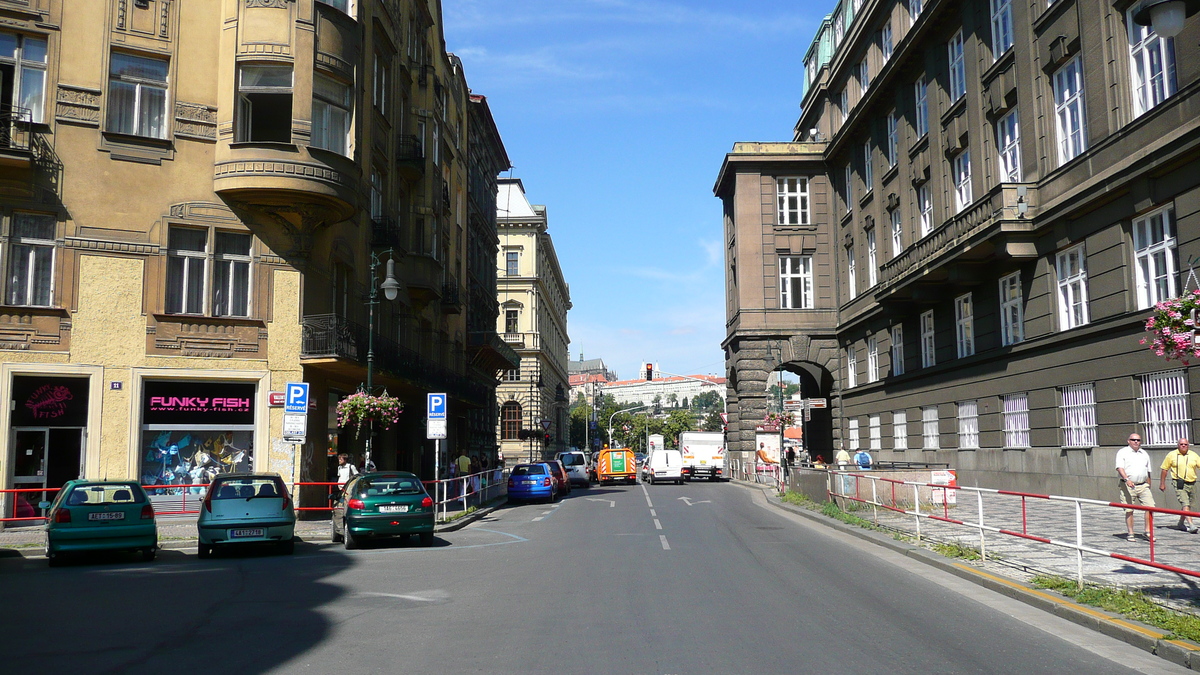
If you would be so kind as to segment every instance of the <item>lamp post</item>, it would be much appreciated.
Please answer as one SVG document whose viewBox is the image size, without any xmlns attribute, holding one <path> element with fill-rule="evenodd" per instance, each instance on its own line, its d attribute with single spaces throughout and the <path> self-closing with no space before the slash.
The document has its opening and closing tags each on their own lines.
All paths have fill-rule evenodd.
<svg viewBox="0 0 1200 675">
<path fill-rule="evenodd" d="M 613 429 L 613 419 L 615 415 L 624 412 L 628 412 L 645 408 L 651 407 L 651 405 L 640 405 L 621 410 L 618 410 L 611 414 L 608 422 L 609 434 L 609 440 L 610 444 L 614 442 Z"/>
<path fill-rule="evenodd" d="M 366 370 L 366 393 L 373 396 L 374 346 L 375 324 L 375 307 L 379 304 L 378 293 L 381 288 L 387 301 L 396 301 L 402 286 L 395 276 L 395 251 L 390 248 L 380 253 L 371 252 L 370 273 L 371 282 L 368 300 L 368 346 Z M 364 470 L 371 466 L 373 439 L 375 432 L 372 419 L 366 446 Z M 384 280 L 380 281 L 376 272 L 381 262 L 381 256 L 387 256 Z"/>
<path fill-rule="evenodd" d="M 1135 23 L 1144 26 L 1151 27 L 1154 33 L 1163 38 L 1174 38 L 1181 32 L 1186 18 L 1200 10 L 1200 3 L 1196 0 L 1142 0 L 1133 7 L 1132 18 Z"/>
<path fill-rule="evenodd" d="M 530 442 L 529 451 L 529 462 L 534 462 L 534 442 L 537 435 L 537 430 L 540 426 L 540 419 L 534 416 L 535 412 L 534 400 L 535 386 L 540 402 L 540 391 L 543 386 L 543 381 L 539 370 L 536 380 L 531 376 L 530 381 L 530 392 L 528 404 L 530 419 L 530 428 L 527 435 Z"/>
</svg>

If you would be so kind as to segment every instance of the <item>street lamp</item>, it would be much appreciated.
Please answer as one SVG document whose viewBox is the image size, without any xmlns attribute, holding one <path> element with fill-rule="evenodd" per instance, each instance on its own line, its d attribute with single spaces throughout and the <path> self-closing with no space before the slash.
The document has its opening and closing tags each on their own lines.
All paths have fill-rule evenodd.
<svg viewBox="0 0 1200 675">
<path fill-rule="evenodd" d="M 1151 27 L 1154 33 L 1163 38 L 1174 38 L 1182 31 L 1186 17 L 1196 12 L 1200 7 L 1200 3 L 1196 0 L 1143 0 L 1133 7 L 1132 18 L 1135 23 L 1144 26 Z"/>
<path fill-rule="evenodd" d="M 527 434 L 530 441 L 529 452 L 529 462 L 534 462 L 534 442 L 537 435 L 537 429 L 540 428 L 540 418 L 534 418 L 534 399 L 535 387 L 539 395 L 538 397 L 540 403 L 540 390 L 544 386 L 540 371 L 536 379 L 530 378 L 530 392 L 528 404 L 530 419 L 530 428 Z"/>
<path fill-rule="evenodd" d="M 619 410 L 618 410 L 611 414 L 608 422 L 609 434 L 609 440 L 610 444 L 614 442 L 613 429 L 613 419 L 615 415 L 624 412 L 628 412 L 645 408 L 651 407 L 651 405 L 641 405 Z"/>
<path fill-rule="evenodd" d="M 375 307 L 379 304 L 378 293 L 381 288 L 387 301 L 396 301 L 403 286 L 395 277 L 395 251 L 390 248 L 379 253 L 371 252 L 370 273 L 371 284 L 367 303 L 368 307 L 368 346 L 366 370 L 366 395 L 373 395 L 374 347 L 375 325 Z M 371 466 L 372 445 L 375 432 L 372 419 L 366 446 L 364 469 Z M 377 270 L 381 262 L 381 256 L 387 256 L 385 267 L 385 276 L 382 282 L 378 278 Z"/>
</svg>

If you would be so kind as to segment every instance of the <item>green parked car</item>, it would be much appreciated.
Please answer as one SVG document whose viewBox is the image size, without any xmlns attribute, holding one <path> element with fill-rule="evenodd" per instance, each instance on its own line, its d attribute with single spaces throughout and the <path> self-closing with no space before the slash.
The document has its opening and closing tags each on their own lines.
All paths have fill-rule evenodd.
<svg viewBox="0 0 1200 675">
<path fill-rule="evenodd" d="M 422 546 L 431 546 L 434 539 L 434 521 L 435 513 L 433 501 L 416 475 L 406 472 L 373 472 L 358 475 L 346 483 L 342 491 L 331 496 L 333 507 L 331 527 L 334 542 L 344 541 L 346 549 L 357 549 L 365 538 L 417 535 Z"/>
<path fill-rule="evenodd" d="M 53 502 L 41 502 L 40 508 L 49 510 L 46 527 L 47 539 L 47 557 L 51 567 L 61 564 L 64 554 L 110 550 L 131 550 L 140 552 L 144 561 L 154 560 L 157 550 L 157 534 L 154 510 L 144 489 L 133 481 L 101 481 L 73 480 L 67 482 L 59 491 Z"/>
</svg>

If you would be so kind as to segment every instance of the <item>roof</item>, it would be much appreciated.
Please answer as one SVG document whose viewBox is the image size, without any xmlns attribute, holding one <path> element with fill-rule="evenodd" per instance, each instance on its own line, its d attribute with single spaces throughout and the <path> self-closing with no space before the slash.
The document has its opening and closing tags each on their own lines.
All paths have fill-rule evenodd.
<svg viewBox="0 0 1200 675">
<path fill-rule="evenodd" d="M 596 371 L 607 370 L 602 359 L 592 359 L 577 361 L 569 361 L 568 366 L 569 372 Z"/>
<path fill-rule="evenodd" d="M 507 179 L 503 178 L 498 180 L 497 207 L 497 217 L 501 219 L 534 219 L 539 217 L 526 197 L 523 185 L 519 179 Z"/>
</svg>

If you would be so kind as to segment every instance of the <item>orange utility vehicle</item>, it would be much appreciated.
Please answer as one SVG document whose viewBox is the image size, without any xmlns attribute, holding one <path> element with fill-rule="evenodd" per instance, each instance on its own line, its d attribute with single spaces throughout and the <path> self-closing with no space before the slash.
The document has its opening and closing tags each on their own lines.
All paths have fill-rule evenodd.
<svg viewBox="0 0 1200 675">
<path fill-rule="evenodd" d="M 611 483 L 623 480 L 631 484 L 637 484 L 637 468 L 635 456 L 633 451 L 625 448 L 611 448 L 600 451 L 597 467 L 597 476 L 599 484 Z"/>
</svg>

